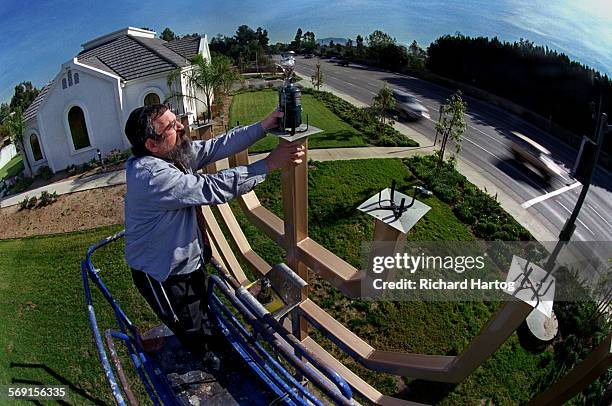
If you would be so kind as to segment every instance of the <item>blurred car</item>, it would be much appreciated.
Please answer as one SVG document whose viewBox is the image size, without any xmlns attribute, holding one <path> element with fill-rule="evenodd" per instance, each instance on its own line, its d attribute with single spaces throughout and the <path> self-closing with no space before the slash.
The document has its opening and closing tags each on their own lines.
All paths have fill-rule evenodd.
<svg viewBox="0 0 612 406">
<path fill-rule="evenodd" d="M 397 89 L 393 89 L 392 93 L 394 98 L 396 102 L 396 109 L 400 115 L 403 115 L 411 119 L 419 120 L 422 117 L 429 117 L 429 112 L 427 108 L 419 102 L 413 94 L 402 91 Z"/>
<path fill-rule="evenodd" d="M 306 59 L 311 59 L 315 56 L 312 54 L 307 54 L 303 57 Z"/>
<path fill-rule="evenodd" d="M 338 61 L 338 64 L 341 66 L 348 66 L 349 64 L 349 60 L 347 59 L 342 59 Z"/>
<path fill-rule="evenodd" d="M 561 175 L 561 170 L 552 158 L 550 151 L 530 138 L 516 131 L 512 131 L 512 133 L 515 137 L 511 140 L 510 150 L 516 160 L 527 164 L 542 176 L 546 180 L 550 179 L 552 175 Z"/>
</svg>

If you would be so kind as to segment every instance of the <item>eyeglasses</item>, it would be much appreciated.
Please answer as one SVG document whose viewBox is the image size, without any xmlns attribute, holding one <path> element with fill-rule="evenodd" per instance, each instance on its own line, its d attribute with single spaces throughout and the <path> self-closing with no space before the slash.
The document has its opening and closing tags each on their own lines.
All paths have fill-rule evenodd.
<svg viewBox="0 0 612 406">
<path fill-rule="evenodd" d="M 176 130 L 177 122 L 177 121 L 178 120 L 174 119 L 165 127 L 161 134 L 158 134 L 159 137 L 163 138 L 164 135 L 170 130 Z"/>
</svg>

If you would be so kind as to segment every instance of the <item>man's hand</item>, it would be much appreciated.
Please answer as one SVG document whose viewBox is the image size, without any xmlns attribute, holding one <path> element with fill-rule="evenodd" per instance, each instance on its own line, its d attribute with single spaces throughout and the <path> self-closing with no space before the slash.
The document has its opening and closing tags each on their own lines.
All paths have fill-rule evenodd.
<svg viewBox="0 0 612 406">
<path fill-rule="evenodd" d="M 302 163 L 302 159 L 305 155 L 305 146 L 301 144 L 301 139 L 290 143 L 282 142 L 265 158 L 266 164 L 269 172 L 278 169 L 292 165 L 296 166 Z"/>
<path fill-rule="evenodd" d="M 274 111 L 264 119 L 261 122 L 263 129 L 267 131 L 267 130 L 271 129 L 279 127 L 278 126 L 278 118 L 284 117 L 284 113 L 282 112 L 278 109 Z"/>
</svg>

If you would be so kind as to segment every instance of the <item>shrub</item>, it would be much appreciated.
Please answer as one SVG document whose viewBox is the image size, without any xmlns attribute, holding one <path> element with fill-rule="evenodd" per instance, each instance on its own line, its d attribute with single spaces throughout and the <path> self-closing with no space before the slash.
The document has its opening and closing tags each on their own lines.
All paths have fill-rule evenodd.
<svg viewBox="0 0 612 406">
<path fill-rule="evenodd" d="M 29 198 L 26 196 L 19 204 L 19 209 L 20 211 L 25 209 L 28 208 Z"/>
<path fill-rule="evenodd" d="M 124 161 L 129 157 L 129 153 L 126 151 L 127 152 L 122 152 L 117 149 L 114 149 L 110 151 L 110 152 L 104 159 L 104 164 L 107 165 L 115 165 L 120 163 Z"/>
<path fill-rule="evenodd" d="M 381 125 L 377 119 L 371 108 L 359 108 L 329 92 L 317 91 L 311 88 L 303 88 L 302 93 L 312 95 L 341 119 L 362 133 L 370 144 L 380 146 L 404 146 L 415 147 L 420 144 L 408 138 L 389 125 L 385 124 L 381 133 Z"/>
<path fill-rule="evenodd" d="M 18 180 L 11 186 L 9 188 L 10 193 L 19 193 L 25 190 L 33 183 L 33 179 L 31 178 L 18 178 Z"/>
<path fill-rule="evenodd" d="M 38 169 L 37 175 L 41 177 L 46 180 L 51 179 L 51 177 L 54 175 L 48 166 L 43 166 Z"/>
<path fill-rule="evenodd" d="M 36 196 L 32 196 L 34 197 L 30 198 L 26 206 L 27 209 L 31 209 L 37 206 L 38 200 Z"/>
<path fill-rule="evenodd" d="M 50 193 L 43 191 L 38 199 L 36 196 L 29 198 L 26 196 L 19 204 L 19 210 L 29 209 L 33 209 L 37 207 L 42 207 L 47 206 L 57 201 L 57 197 L 58 197 L 56 192 Z"/>
<path fill-rule="evenodd" d="M 42 207 L 47 206 L 53 203 L 57 200 L 57 194 L 58 193 L 54 192 L 51 194 L 44 190 L 41 194 L 39 202 L 38 207 Z"/>
<path fill-rule="evenodd" d="M 403 160 L 415 176 L 422 180 L 428 189 L 432 190 L 437 197 L 449 205 L 459 220 L 469 226 L 476 237 L 487 240 L 518 241 L 526 241 L 533 240 L 531 234 L 507 213 L 501 207 L 498 201 L 468 182 L 466 178 L 454 169 L 452 164 L 445 162 L 439 165 L 435 156 L 417 156 Z"/>
</svg>

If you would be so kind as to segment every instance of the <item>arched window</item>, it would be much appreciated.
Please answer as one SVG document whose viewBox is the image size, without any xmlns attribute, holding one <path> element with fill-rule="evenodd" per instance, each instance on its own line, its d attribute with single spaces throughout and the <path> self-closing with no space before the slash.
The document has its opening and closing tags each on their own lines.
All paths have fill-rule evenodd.
<svg viewBox="0 0 612 406">
<path fill-rule="evenodd" d="M 38 161 L 43 159 L 42 153 L 38 139 L 38 138 L 35 134 L 31 134 L 30 139 L 30 144 L 34 160 L 34 161 Z"/>
<path fill-rule="evenodd" d="M 65 89 L 67 88 L 67 85 L 66 78 L 63 78 L 62 81 L 62 88 Z"/>
<path fill-rule="evenodd" d="M 160 104 L 160 100 L 159 96 L 155 93 L 149 93 L 145 96 L 144 101 L 144 105 L 147 106 L 155 104 Z"/>
<path fill-rule="evenodd" d="M 67 78 L 68 76 L 68 85 L 71 86 L 73 85 L 73 80 L 71 71 L 68 71 Z"/>
<path fill-rule="evenodd" d="M 91 145 L 86 124 L 84 113 L 82 109 L 78 106 L 74 106 L 69 110 L 68 115 L 68 120 L 72 138 L 75 150 L 77 150 L 88 147 Z"/>
<path fill-rule="evenodd" d="M 75 72 L 74 75 L 74 83 L 75 85 L 79 83 L 79 74 Z"/>
</svg>

